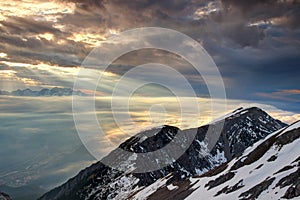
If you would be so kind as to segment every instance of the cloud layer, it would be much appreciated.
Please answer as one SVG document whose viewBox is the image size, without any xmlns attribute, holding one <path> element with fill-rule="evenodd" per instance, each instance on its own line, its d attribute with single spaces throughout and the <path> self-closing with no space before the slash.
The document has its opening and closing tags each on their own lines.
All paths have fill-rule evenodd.
<svg viewBox="0 0 300 200">
<path fill-rule="evenodd" d="M 5 85 L 20 81 L 29 86 L 41 84 L 49 85 L 49 81 L 46 83 L 40 82 L 39 77 L 22 77 L 24 64 L 36 66 L 43 64 L 53 67 L 78 67 L 91 50 L 109 37 L 131 28 L 153 26 L 169 28 L 183 32 L 201 43 L 214 59 L 222 74 L 227 88 L 228 97 L 232 99 L 271 100 L 290 102 L 290 98 L 273 98 L 276 91 L 289 90 L 298 90 L 299 75 L 300 53 L 300 31 L 299 26 L 300 2 L 296 0 L 259 0 L 249 1 L 227 0 L 181 0 L 171 1 L 145 0 L 141 1 L 129 0 L 90 0 L 86 1 L 74 0 L 60 0 L 49 2 L 39 0 L 7 2 L 0 3 L 3 11 L 0 16 L 0 50 L 0 70 L 7 70 L 1 74 L 10 74 L 10 78 Z M 191 66 L 179 58 L 171 56 L 164 52 L 141 52 L 132 53 L 125 58 L 117 60 L 118 67 L 109 68 L 113 73 L 122 74 L 135 65 L 154 60 L 161 62 L 172 60 L 171 64 L 186 75 L 199 95 L 207 95 L 206 87 L 201 78 L 195 77 L 195 73 Z M 53 77 L 53 85 L 57 86 L 57 77 Z"/>
</svg>

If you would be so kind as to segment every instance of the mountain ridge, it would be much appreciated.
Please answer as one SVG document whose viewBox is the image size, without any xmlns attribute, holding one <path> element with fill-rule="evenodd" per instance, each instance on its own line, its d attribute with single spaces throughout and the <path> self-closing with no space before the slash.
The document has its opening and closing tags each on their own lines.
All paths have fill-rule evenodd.
<svg viewBox="0 0 300 200">
<path fill-rule="evenodd" d="M 199 155 L 204 153 L 206 147 L 204 140 L 208 125 L 196 128 L 197 133 L 191 145 L 181 157 L 170 165 L 159 170 L 146 173 L 133 173 L 134 170 L 122 172 L 104 165 L 100 161 L 87 168 L 61 186 L 54 189 L 44 195 L 39 199 L 70 199 L 74 200 L 79 199 L 124 199 L 131 192 L 152 184 L 159 179 L 164 177 L 173 172 L 172 179 L 168 180 L 169 182 L 183 180 L 194 175 L 200 175 L 224 163 L 241 154 L 246 148 L 275 131 L 285 126 L 285 124 L 273 118 L 259 108 L 253 107 L 254 108 L 240 109 L 235 111 L 224 118 L 224 127 L 215 147 L 206 155 L 202 157 Z M 151 151 L 162 148 L 166 144 L 175 137 L 179 130 L 178 128 L 169 126 L 163 126 L 159 131 L 155 129 L 142 132 L 130 138 L 120 145 L 119 147 L 125 150 L 137 153 L 141 153 Z M 126 161 L 127 166 L 133 166 L 139 161 L 123 155 L 119 155 L 113 150 L 106 158 L 112 158 L 117 161 Z M 191 129 L 186 130 L 182 130 L 188 139 L 188 134 Z M 141 140 L 147 133 L 154 136 Z M 218 121 L 211 123 L 210 126 L 215 126 Z M 153 159 L 147 162 L 155 162 Z M 167 157 L 166 152 L 162 152 Z"/>
<path fill-rule="evenodd" d="M 9 92 L 7 91 L 1 91 L 0 89 L 0 97 L 1 95 L 10 96 L 29 96 L 33 97 L 48 96 L 70 96 L 74 95 L 79 96 L 89 96 L 89 95 L 78 90 L 74 90 L 70 88 L 65 88 L 53 87 L 55 88 L 47 89 L 49 88 L 44 88 L 38 91 L 35 91 L 28 88 L 23 90 L 19 89 L 14 91 Z"/>
<path fill-rule="evenodd" d="M 298 121 L 282 129 L 271 134 L 263 140 L 256 143 L 251 147 L 247 148 L 242 155 L 218 167 L 203 175 L 185 180 L 167 184 L 170 177 L 166 177 L 132 195 L 128 199 L 142 200 L 145 199 L 155 199 L 159 198 L 176 200 L 183 199 L 194 199 L 200 196 L 207 199 L 251 199 L 288 199 L 299 198 L 300 194 L 300 157 L 298 153 L 300 150 L 300 122 Z"/>
</svg>

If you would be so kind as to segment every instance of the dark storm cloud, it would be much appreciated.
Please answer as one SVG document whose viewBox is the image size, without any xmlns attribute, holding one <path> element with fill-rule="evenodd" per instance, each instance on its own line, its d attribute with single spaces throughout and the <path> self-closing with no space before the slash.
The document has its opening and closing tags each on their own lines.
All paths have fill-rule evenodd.
<svg viewBox="0 0 300 200">
<path fill-rule="evenodd" d="M 43 62 L 55 65 L 64 66 L 79 66 L 82 60 L 87 54 L 89 50 L 84 43 L 74 41 L 67 38 L 72 35 L 70 33 L 64 32 L 54 27 L 53 22 L 37 21 L 31 17 L 25 18 L 15 17 L 11 17 L 7 19 L 9 20 L 1 21 L 0 46 L 9 56 L 10 60 L 13 62 L 36 64 Z M 38 38 L 38 34 L 45 34 L 45 33 L 54 35 L 52 39 L 48 40 L 44 38 Z"/>
<path fill-rule="evenodd" d="M 286 1 L 238 1 L 234 0 L 212 1 L 159 1 L 155 0 L 135 1 L 131 1 L 127 0 L 123 1 L 118 0 L 106 1 L 88 0 L 90 1 L 77 1 L 77 8 L 75 13 L 67 15 L 65 20 L 69 22 L 78 25 L 79 21 L 86 22 L 81 26 L 94 26 L 100 29 L 113 28 L 117 28 L 122 30 L 134 27 L 153 26 L 161 26 L 182 31 L 192 36 L 205 38 L 203 37 L 208 36 L 220 40 L 230 39 L 242 46 L 256 46 L 258 42 L 264 38 L 264 31 L 255 26 L 247 26 L 251 23 L 261 20 L 271 20 L 278 17 L 276 24 L 280 25 L 296 27 L 300 20 L 295 20 L 299 15 L 299 3 Z M 220 7 L 219 10 L 210 13 L 202 19 L 195 19 L 193 15 L 195 11 L 209 5 L 210 2 Z"/>
<path fill-rule="evenodd" d="M 70 24 L 77 20 L 84 14 L 84 20 L 88 21 L 88 25 L 103 28 L 116 28 L 123 30 L 135 27 L 152 26 L 160 26 L 173 29 L 184 32 L 198 41 L 202 41 L 204 46 L 214 58 L 224 78 L 229 80 L 226 84 L 229 97 L 236 98 L 245 98 L 247 99 L 260 98 L 255 96 L 256 91 L 265 92 L 270 92 L 279 89 L 297 88 L 296 82 L 299 82 L 299 64 L 300 60 L 299 27 L 299 22 L 300 6 L 299 1 L 276 1 L 266 0 L 260 1 L 256 0 L 252 1 L 229 0 L 215 1 L 126 1 L 114 0 L 112 1 L 90 1 L 78 3 L 75 14 L 71 17 L 67 16 Z M 203 16 L 195 16 L 196 11 L 214 5 L 216 10 L 204 14 Z M 132 56 L 133 59 L 140 58 L 151 59 L 140 54 L 139 56 Z M 111 69 L 119 71 L 116 67 Z"/>
<path fill-rule="evenodd" d="M 300 23 L 299 22 L 300 12 L 300 1 L 296 0 L 256 0 L 250 1 L 228 0 L 222 0 L 224 7 L 226 12 L 230 12 L 234 11 L 236 12 L 240 12 L 242 16 L 249 20 L 270 20 L 276 18 L 281 18 L 281 22 L 278 22 L 278 25 L 285 26 L 291 28 L 299 28 Z"/>
<path fill-rule="evenodd" d="M 41 61 L 66 66 L 78 65 L 78 62 L 71 61 L 64 65 L 65 60 L 54 56 L 52 60 L 48 58 L 50 52 L 60 54 L 70 54 L 81 58 L 80 61 L 85 57 L 90 49 L 85 46 L 83 42 L 77 42 L 67 39 L 74 33 L 80 33 L 107 34 L 109 29 L 125 30 L 130 28 L 148 26 L 160 26 L 170 28 L 181 31 L 199 40 L 207 40 L 208 38 L 233 47 L 241 47 L 250 46 L 257 47 L 266 36 L 265 30 L 257 26 L 247 26 L 257 20 L 269 20 L 275 17 L 286 17 L 278 20 L 278 25 L 288 20 L 288 24 L 292 27 L 297 27 L 298 20 L 291 20 L 297 17 L 299 7 L 298 3 L 270 1 L 237 1 L 233 0 L 213 1 L 190 1 L 186 0 L 176 1 L 166 0 L 168 1 L 148 0 L 139 1 L 131 0 L 114 0 L 110 1 L 96 0 L 81 1 L 79 0 L 70 0 L 77 4 L 74 13 L 65 14 L 59 18 L 57 22 L 37 21 L 33 17 L 27 16 L 26 18 L 16 17 L 9 17 L 6 21 L 2 21 L 0 40 L 3 48 L 9 50 L 15 47 L 28 49 L 29 52 L 25 55 L 32 53 L 37 63 L 40 54 L 48 54 L 41 57 Z M 195 18 L 194 13 L 199 9 L 208 7 L 209 3 L 214 4 L 217 10 L 207 14 L 201 18 Z M 38 40 L 29 36 L 44 33 L 50 33 L 54 35 L 53 41 L 47 41 L 43 39 Z M 64 31 L 54 27 L 55 23 L 64 25 Z M 65 41 L 64 45 L 59 45 L 55 42 L 60 39 Z M 10 55 L 20 53 L 9 51 Z M 53 62 L 56 59 L 61 61 Z M 7 45 L 14 46 L 11 48 Z"/>
<path fill-rule="evenodd" d="M 0 70 L 10 70 L 10 67 L 8 65 L 4 64 L 0 64 Z"/>
<path fill-rule="evenodd" d="M 65 46 L 61 45 L 62 48 L 60 48 L 60 45 L 50 44 L 48 46 L 49 41 L 42 41 L 35 39 L 31 38 L 26 41 L 24 41 L 17 37 L 8 37 L 1 35 L 0 40 L 4 38 L 7 42 L 0 44 L 0 49 L 5 49 L 5 52 L 9 55 L 9 59 L 0 59 L 3 60 L 21 63 L 38 64 L 42 62 L 54 65 L 64 66 L 68 67 L 75 66 L 79 66 L 83 58 L 86 54 L 84 56 L 80 56 L 81 52 L 84 47 L 81 48 L 77 51 L 65 49 Z M 8 42 L 12 42 L 9 45 Z"/>
<path fill-rule="evenodd" d="M 153 1 L 147 0 L 143 1 L 129 0 L 119 1 L 121 0 L 107 1 L 90 0 L 88 1 L 75 1 L 77 5 L 75 12 L 71 14 L 67 14 L 64 18 L 61 19 L 61 22 L 85 28 L 91 28 L 101 33 L 106 31 L 110 28 L 121 30 L 132 28 L 150 26 L 159 26 L 177 29 L 177 30 L 182 28 L 179 26 L 192 26 L 188 23 L 194 23 L 192 19 L 188 19 L 195 11 L 199 6 L 203 6 L 206 4 L 201 1 L 173 1 L 169 0 L 165 1 L 159 1 L 155 0 Z"/>
<path fill-rule="evenodd" d="M 51 33 L 57 35 L 57 36 L 62 35 L 67 35 L 67 33 L 64 33 L 57 29 L 53 27 L 53 22 L 43 21 L 37 21 L 32 17 L 21 18 L 23 17 L 10 16 L 7 20 L 3 21 L 1 21 L 2 26 L 0 28 L 1 32 L 12 34 L 18 33 L 20 35 L 27 35 L 31 33 L 39 34 L 42 33 Z"/>
<path fill-rule="evenodd" d="M 1 47 L 9 56 L 13 60 L 21 62 L 37 63 L 41 61 L 62 66 L 75 66 L 79 64 L 91 49 L 85 42 L 70 39 L 74 33 L 83 34 L 91 33 L 107 36 L 110 30 L 122 31 L 132 28 L 150 26 L 157 26 L 174 29 L 182 32 L 201 42 L 215 60 L 225 80 L 229 80 L 225 83 L 228 88 L 229 97 L 239 98 L 256 98 L 254 94 L 258 92 L 272 92 L 283 89 L 299 89 L 295 83 L 300 81 L 296 74 L 299 74 L 300 40 L 299 20 L 300 16 L 300 2 L 295 0 L 278 1 L 274 0 L 255 0 L 251 1 L 229 0 L 214 1 L 192 0 L 168 0 L 164 1 L 154 0 L 89 0 L 85 1 L 75 0 L 56 0 L 60 2 L 69 2 L 76 3 L 76 7 L 73 13 L 66 13 L 57 18 L 57 22 L 42 22 L 28 16 L 24 18 L 10 17 L 2 23 L 0 38 Z M 119 63 L 110 69 L 114 72 L 120 74 L 129 69 L 132 64 L 128 61 L 139 63 L 137 59 L 152 60 L 152 56 L 145 56 L 143 52 L 126 59 L 126 63 Z M 52 40 L 39 39 L 29 36 L 44 33 L 50 33 L 55 36 Z M 192 76 L 194 71 L 185 70 L 186 74 Z M 54 28 L 58 25 L 64 25 L 63 29 Z M 58 44 L 57 40 L 63 40 L 64 44 Z M 163 56 L 160 56 L 159 61 L 163 60 Z M 175 57 L 171 60 L 178 61 Z"/>
<path fill-rule="evenodd" d="M 292 45 L 288 43 L 276 41 L 276 39 L 269 39 L 260 43 L 260 48 L 232 48 L 226 45 L 221 45 L 212 41 L 205 41 L 205 45 L 207 49 L 215 59 L 215 61 L 218 65 L 222 73 L 225 77 L 229 77 L 235 80 L 235 87 L 240 87 L 243 85 L 248 88 L 243 88 L 248 92 L 251 90 L 265 89 L 265 90 L 273 88 L 282 89 L 294 86 L 295 87 L 299 87 L 295 83 L 299 81 L 299 76 L 296 75 L 300 73 L 299 69 L 300 61 L 300 48 L 296 43 Z M 234 92 L 237 94 L 242 91 L 229 91 L 230 93 Z"/>
<path fill-rule="evenodd" d="M 252 1 L 222 0 L 224 1 L 192 1 L 184 0 L 178 1 L 165 0 L 167 1 L 151 0 L 136 1 L 134 0 L 113 0 L 109 1 L 97 0 L 79 1 L 81 0 L 69 0 L 77 4 L 74 13 L 65 14 L 56 22 L 64 25 L 64 32 L 54 27 L 55 22 L 41 22 L 29 17 L 23 18 L 15 17 L 11 17 L 6 21 L 2 21 L 1 33 L 24 35 L 43 33 L 51 33 L 55 35 L 55 39 L 63 39 L 77 32 L 91 32 L 97 34 L 103 34 L 107 33 L 108 29 L 115 29 L 124 30 L 135 27 L 152 26 L 160 26 L 170 28 L 181 31 L 199 40 L 213 39 L 219 42 L 233 43 L 232 46 L 237 45 L 241 47 L 250 46 L 256 47 L 266 36 L 265 30 L 257 26 L 249 26 L 249 24 L 260 20 L 270 20 L 277 18 L 277 25 L 284 25 L 296 29 L 300 20 L 296 20 L 299 15 L 299 3 L 295 1 Z M 211 4 L 216 5 L 217 10 L 211 12 L 201 18 L 195 18 L 194 13 L 199 9 L 206 7 Z M 5 38 L 6 41 L 18 45 L 16 46 L 25 45 L 21 40 L 10 41 L 10 38 Z M 78 49 L 75 47 L 73 52 L 65 52 L 70 53 L 80 52 L 80 48 L 83 49 L 84 45 L 80 44 Z M 41 41 L 33 41 L 31 38 L 30 43 L 41 46 Z M 61 46 L 54 48 L 56 52 L 61 53 Z M 84 51 L 80 56 L 86 55 L 86 51 Z M 67 44 L 73 42 L 67 40 Z M 74 43 L 70 46 L 75 46 Z"/>
</svg>

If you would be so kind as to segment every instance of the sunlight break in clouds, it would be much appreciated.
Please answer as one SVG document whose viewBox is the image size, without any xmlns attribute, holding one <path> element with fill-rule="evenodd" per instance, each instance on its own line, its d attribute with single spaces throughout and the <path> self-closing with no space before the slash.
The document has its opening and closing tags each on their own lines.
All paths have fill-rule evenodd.
<svg viewBox="0 0 300 200">
<path fill-rule="evenodd" d="M 61 17 L 62 14 L 71 13 L 73 12 L 75 8 L 75 4 L 71 3 L 60 3 L 57 1 L 51 1 L 51 2 L 35 0 L 24 1 L 20 0 L 16 0 L 14 1 L 1 1 L 0 3 L 1 11 L 0 16 L 0 20 L 4 20 L 12 16 L 24 17 L 29 16 L 35 16 L 36 21 L 37 20 L 46 21 L 53 21 L 53 22 L 57 21 L 57 18 Z"/>
<path fill-rule="evenodd" d="M 7 56 L 7 54 L 3 52 L 0 52 L 0 58 L 6 58 Z"/>
<path fill-rule="evenodd" d="M 28 88 L 57 87 L 55 86 L 63 87 L 67 86 L 72 87 L 75 78 L 80 68 L 72 67 L 62 67 L 53 65 L 49 65 L 45 63 L 40 63 L 35 65 L 33 64 L 20 63 L 16 63 L 8 61 L 0 61 L 1 63 L 6 65 L 10 67 L 6 70 L 0 70 L 0 74 L 2 75 L 0 82 L 3 90 L 13 90 L 25 88 L 30 87 Z"/>
</svg>

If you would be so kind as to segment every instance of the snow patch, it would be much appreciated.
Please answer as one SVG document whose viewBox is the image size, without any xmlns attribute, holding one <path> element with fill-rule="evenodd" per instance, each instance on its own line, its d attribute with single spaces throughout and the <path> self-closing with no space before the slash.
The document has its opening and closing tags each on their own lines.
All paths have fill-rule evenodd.
<svg viewBox="0 0 300 200">
<path fill-rule="evenodd" d="M 300 127 L 300 121 L 297 122 L 289 126 L 285 129 L 283 133 L 290 131 L 294 129 L 296 129 Z"/>
<path fill-rule="evenodd" d="M 171 190 L 169 191 L 174 190 L 180 187 L 176 186 L 175 187 L 172 183 L 171 185 L 167 185 L 168 190 Z"/>
</svg>

